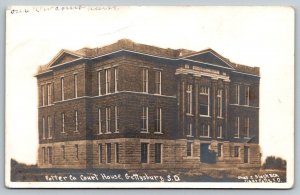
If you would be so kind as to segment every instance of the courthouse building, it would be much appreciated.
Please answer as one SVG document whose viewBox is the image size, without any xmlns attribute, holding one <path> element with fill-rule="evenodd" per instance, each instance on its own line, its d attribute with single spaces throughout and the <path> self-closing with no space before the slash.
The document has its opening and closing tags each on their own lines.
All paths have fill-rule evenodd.
<svg viewBox="0 0 300 195">
<path fill-rule="evenodd" d="M 261 158 L 259 143 L 259 85 L 260 79 L 259 68 L 246 66 L 234 63 L 223 57 L 212 49 L 208 49 L 197 52 L 184 49 L 167 49 L 136 43 L 126 39 L 122 39 L 113 44 L 98 48 L 84 48 L 76 51 L 62 50 L 47 64 L 40 67 L 36 75 L 38 87 L 38 127 L 39 135 L 38 166 L 48 168 L 116 168 L 133 169 L 156 168 L 201 168 L 201 166 L 260 167 Z"/>
</svg>

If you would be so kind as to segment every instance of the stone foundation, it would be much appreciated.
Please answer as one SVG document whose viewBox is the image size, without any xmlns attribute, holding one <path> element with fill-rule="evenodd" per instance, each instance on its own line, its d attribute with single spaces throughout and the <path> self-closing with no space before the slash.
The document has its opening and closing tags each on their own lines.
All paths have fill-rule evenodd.
<svg viewBox="0 0 300 195">
<path fill-rule="evenodd" d="M 185 168 L 199 168 L 207 166 L 228 167 L 236 166 L 239 167 L 260 167 L 260 149 L 258 144 L 236 143 L 216 140 L 210 141 L 179 139 L 175 140 L 157 139 L 123 138 L 117 139 L 108 139 L 88 141 L 76 141 L 58 142 L 50 144 L 40 144 L 38 153 L 39 157 L 38 166 L 42 168 L 100 168 L 133 169 L 162 169 Z M 204 153 L 201 153 L 201 144 L 208 144 L 209 152 L 214 157 L 213 162 L 202 162 L 205 158 Z M 146 163 L 141 163 L 141 143 L 147 144 L 148 150 Z M 155 144 L 161 144 L 161 163 L 155 162 Z M 187 155 L 187 145 L 188 141 L 192 143 L 191 156 Z M 248 148 L 248 155 L 245 154 L 245 147 Z M 43 150 L 46 152 L 44 159 Z M 245 155 L 248 156 L 245 161 Z M 49 148 L 51 148 L 49 153 Z M 110 160 L 109 159 L 110 152 Z"/>
</svg>

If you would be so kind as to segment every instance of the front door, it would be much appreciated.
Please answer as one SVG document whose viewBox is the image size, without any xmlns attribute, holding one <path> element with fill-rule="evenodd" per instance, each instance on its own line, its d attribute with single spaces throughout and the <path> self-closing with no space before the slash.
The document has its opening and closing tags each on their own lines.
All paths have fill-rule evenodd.
<svg viewBox="0 0 300 195">
<path fill-rule="evenodd" d="M 210 153 L 209 152 L 209 144 L 201 144 L 200 147 L 200 161 L 205 163 L 209 162 Z"/>
</svg>

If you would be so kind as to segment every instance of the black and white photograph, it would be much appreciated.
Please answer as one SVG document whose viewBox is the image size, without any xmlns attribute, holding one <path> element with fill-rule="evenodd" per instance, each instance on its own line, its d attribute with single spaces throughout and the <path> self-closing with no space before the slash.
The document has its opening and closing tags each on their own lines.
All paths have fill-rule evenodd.
<svg viewBox="0 0 300 195">
<path fill-rule="evenodd" d="M 11 6 L 6 9 L 6 43 L 5 162 L 5 181 L 8 188 L 216 188 L 292 188 L 294 180 L 294 10 L 290 7 L 268 6 L 72 6 Z"/>
</svg>

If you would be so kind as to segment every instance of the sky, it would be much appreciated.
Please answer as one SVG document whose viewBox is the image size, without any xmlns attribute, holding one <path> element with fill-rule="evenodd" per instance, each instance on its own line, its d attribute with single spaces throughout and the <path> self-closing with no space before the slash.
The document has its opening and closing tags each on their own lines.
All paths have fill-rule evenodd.
<svg viewBox="0 0 300 195">
<path fill-rule="evenodd" d="M 274 155 L 287 159 L 289 165 L 293 166 L 294 142 L 294 11 L 289 7 L 194 7 L 190 6 L 180 7 L 99 7 L 82 7 L 78 9 L 66 9 L 51 7 L 16 7 L 7 9 L 6 36 L 6 161 L 12 158 L 24 163 L 35 164 L 37 160 L 38 134 L 37 123 L 37 82 L 34 76 L 39 65 L 46 64 L 62 49 L 76 50 L 85 47 L 99 47 L 113 43 L 124 38 L 130 39 L 135 42 L 166 48 L 178 49 L 183 48 L 196 51 L 211 48 L 223 56 L 236 63 L 259 67 L 261 72 L 260 99 L 260 144 L 263 157 Z"/>
</svg>

